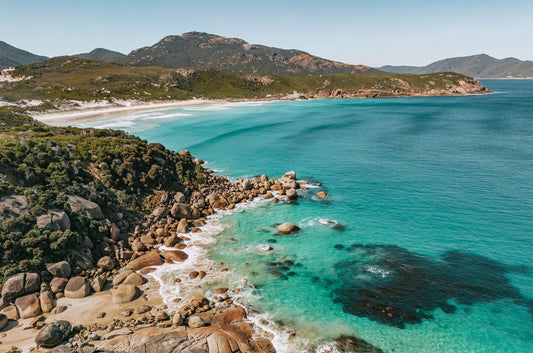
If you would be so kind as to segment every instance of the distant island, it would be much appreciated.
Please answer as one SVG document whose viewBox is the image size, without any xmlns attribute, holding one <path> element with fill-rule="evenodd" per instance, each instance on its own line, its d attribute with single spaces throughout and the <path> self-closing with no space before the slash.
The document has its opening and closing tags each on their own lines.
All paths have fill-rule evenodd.
<svg viewBox="0 0 533 353">
<path fill-rule="evenodd" d="M 479 78 L 533 78 L 533 61 L 524 61 L 514 58 L 497 59 L 485 54 L 480 54 L 463 57 L 457 57 L 445 59 L 432 63 L 426 66 L 395 66 L 389 65 L 376 68 L 383 71 L 399 73 L 424 74 L 447 71 L 452 71 L 472 77 Z"/>
</svg>

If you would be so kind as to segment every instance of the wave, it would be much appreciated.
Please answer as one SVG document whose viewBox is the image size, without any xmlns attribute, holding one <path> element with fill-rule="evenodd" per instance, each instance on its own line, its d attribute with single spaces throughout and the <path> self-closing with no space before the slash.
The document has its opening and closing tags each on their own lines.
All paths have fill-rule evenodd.
<svg viewBox="0 0 533 353">
<path fill-rule="evenodd" d="M 272 127 L 278 127 L 287 123 L 275 123 L 259 125 L 256 125 L 239 129 L 236 129 L 226 133 L 220 134 L 208 139 L 189 146 L 187 148 L 192 149 L 199 147 L 204 147 L 210 144 L 213 144 L 221 140 L 225 139 L 253 131 L 258 131 Z"/>
</svg>

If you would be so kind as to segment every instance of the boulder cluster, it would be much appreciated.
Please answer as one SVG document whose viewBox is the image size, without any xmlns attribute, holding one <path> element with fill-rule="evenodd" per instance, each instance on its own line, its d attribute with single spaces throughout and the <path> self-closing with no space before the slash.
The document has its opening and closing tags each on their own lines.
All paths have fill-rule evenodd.
<svg viewBox="0 0 533 353">
<path fill-rule="evenodd" d="M 68 200 L 71 210 L 108 225 L 109 233 L 98 250 L 103 256 L 95 258 L 94 246 L 89 238 L 85 239 L 86 248 L 78 251 L 75 256 L 50 265 L 40 273 L 22 273 L 12 276 L 3 284 L 0 301 L 0 330 L 10 320 L 33 318 L 32 326 L 41 330 L 35 342 L 41 347 L 52 347 L 66 338 L 75 335 L 74 346 L 78 348 L 92 341 L 127 335 L 145 325 L 162 329 L 183 326 L 190 330 L 213 326 L 216 321 L 222 307 L 231 308 L 233 303 L 227 288 L 220 288 L 214 293 L 218 295 L 212 302 L 201 296 L 195 296 L 182 303 L 180 312 L 170 313 L 165 309 L 146 306 L 123 311 L 122 318 L 115 318 L 112 324 L 102 327 L 96 324 L 90 328 L 71 327 L 70 323 L 62 321 L 46 323 L 42 314 L 62 312 L 68 308 L 57 304 L 57 298 L 83 298 L 94 292 L 109 290 L 111 303 L 120 304 L 127 303 L 139 297 L 142 285 L 147 281 L 142 275 L 143 269 L 169 263 L 183 262 L 188 258 L 186 242 L 193 233 L 200 232 L 206 221 L 205 217 L 212 214 L 217 210 L 231 210 L 239 203 L 253 200 L 257 195 L 276 202 L 282 199 L 291 202 L 298 198 L 298 189 L 306 187 L 297 181 L 295 172 L 289 172 L 279 179 L 270 179 L 265 175 L 247 179 L 239 179 L 233 183 L 221 176 L 207 174 L 205 183 L 195 189 L 185 189 L 181 192 L 157 192 L 145 199 L 144 217 L 135 226 L 124 221 L 112 223 L 105 219 L 99 205 L 79 196 L 71 195 Z M 38 228 L 65 231 L 71 227 L 68 213 L 58 211 L 51 211 L 37 218 Z M 249 343 L 241 343 L 242 337 L 235 338 L 227 333 L 211 329 L 199 336 L 208 346 L 211 339 L 227 347 L 246 347 Z M 294 234 L 299 228 L 287 223 L 280 226 L 280 233 Z M 205 271 L 193 271 L 188 275 L 192 279 L 206 277 Z M 166 251 L 159 251 L 158 245 L 165 245 Z M 103 336 L 99 334 L 103 329 L 110 334 Z M 188 336 L 181 335 L 183 344 Z M 220 348 L 219 352 L 234 352 Z M 266 342 L 260 344 L 269 347 Z M 17 204 L 24 206 L 24 202 Z"/>
</svg>

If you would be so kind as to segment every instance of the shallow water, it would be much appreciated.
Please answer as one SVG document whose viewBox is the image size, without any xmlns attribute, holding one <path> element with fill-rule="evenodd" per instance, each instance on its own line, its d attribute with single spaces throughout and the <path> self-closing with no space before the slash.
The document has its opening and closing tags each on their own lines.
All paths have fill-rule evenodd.
<svg viewBox="0 0 533 353">
<path fill-rule="evenodd" d="M 240 301 L 250 308 L 252 318 L 277 332 L 275 343 L 279 352 L 309 351 L 342 335 L 356 335 L 387 352 L 533 352 L 533 256 L 533 80 L 486 80 L 482 82 L 498 93 L 484 96 L 324 100 L 284 102 L 228 104 L 171 109 L 112 117 L 99 122 L 99 126 L 122 128 L 152 142 L 159 142 L 174 150 L 188 149 L 194 155 L 209 162 L 206 166 L 235 178 L 265 174 L 279 178 L 285 171 L 296 170 L 299 179 L 320 181 L 324 186 L 303 192 L 297 204 L 258 203 L 241 212 L 218 219 L 227 229 L 217 236 L 217 246 L 208 248 L 212 266 L 228 266 L 232 271 L 223 277 L 208 279 L 213 287 L 222 282 L 242 286 Z M 299 225 L 303 232 L 293 236 L 277 237 L 275 224 L 288 221 Z M 313 196 L 320 189 L 331 195 L 325 202 Z M 344 230 L 335 229 L 324 220 L 333 220 L 344 226 Z M 271 245 L 275 250 L 263 252 L 261 244 Z M 282 332 L 273 322 L 284 324 Z M 287 329 L 297 331 L 293 338 Z"/>
</svg>

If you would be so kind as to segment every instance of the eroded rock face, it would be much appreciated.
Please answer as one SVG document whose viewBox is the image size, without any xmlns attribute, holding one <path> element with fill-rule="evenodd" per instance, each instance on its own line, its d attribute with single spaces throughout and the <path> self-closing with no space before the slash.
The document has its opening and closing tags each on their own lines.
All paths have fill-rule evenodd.
<svg viewBox="0 0 533 353">
<path fill-rule="evenodd" d="M 100 207 L 97 203 L 93 202 L 79 196 L 69 195 L 68 198 L 68 202 L 72 211 L 79 213 L 84 215 L 90 219 L 103 219 L 104 217 Z"/>
<path fill-rule="evenodd" d="M 77 276 L 70 279 L 67 284 L 64 291 L 65 297 L 70 298 L 84 298 L 90 294 L 90 286 L 86 278 L 81 276 Z"/>
<path fill-rule="evenodd" d="M 68 278 L 71 274 L 71 268 L 70 264 L 66 261 L 63 261 L 52 264 L 46 269 L 55 277 L 59 277 Z"/>
<path fill-rule="evenodd" d="M 127 336 L 121 336 L 105 342 L 98 348 L 120 353 L 144 353 L 149 352 L 194 353 L 235 353 L 239 352 L 256 353 L 275 353 L 274 347 L 268 340 L 261 338 L 254 338 L 252 327 L 241 320 L 245 317 L 244 309 L 236 307 L 211 314 L 212 319 L 205 319 L 212 322 L 204 322 L 203 326 L 185 331 L 181 330 L 152 328 L 140 329 Z M 177 323 L 181 323 L 183 319 L 178 313 L 172 320 Z M 189 300 L 198 300 L 202 296 L 195 296 Z M 198 316 L 192 316 L 202 320 Z"/>
<path fill-rule="evenodd" d="M 35 340 L 36 344 L 43 347 L 49 348 L 53 347 L 68 337 L 71 332 L 72 327 L 70 323 L 64 320 L 60 320 L 47 325 L 41 329 Z"/>
</svg>

